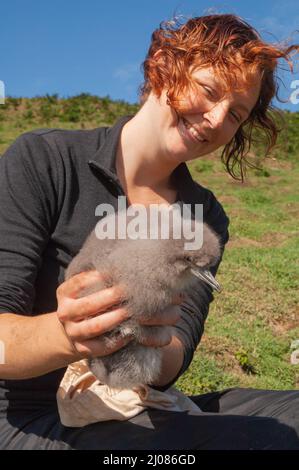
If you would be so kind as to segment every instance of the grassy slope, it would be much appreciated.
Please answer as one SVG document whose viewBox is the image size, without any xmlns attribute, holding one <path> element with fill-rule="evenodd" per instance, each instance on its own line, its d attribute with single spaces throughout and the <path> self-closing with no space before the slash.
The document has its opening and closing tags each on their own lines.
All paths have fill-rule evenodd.
<svg viewBox="0 0 299 470">
<path fill-rule="evenodd" d="M 189 369 L 179 380 L 177 386 L 186 392 L 194 394 L 234 386 L 280 389 L 299 387 L 299 365 L 290 365 L 290 342 L 299 337 L 299 296 L 298 292 L 299 276 L 298 254 L 299 250 L 298 224 L 299 210 L 299 137 L 298 133 L 299 113 L 286 113 L 285 118 L 288 126 L 281 134 L 278 145 L 270 158 L 261 163 L 262 149 L 257 146 L 255 156 L 264 168 L 260 172 L 250 170 L 245 184 L 239 183 L 226 174 L 218 156 L 214 155 L 192 162 L 189 166 L 195 179 L 212 190 L 223 205 L 231 220 L 230 231 L 231 236 L 217 277 L 224 288 L 222 293 L 215 296 L 206 325 L 205 333 Z M 103 125 L 111 125 L 120 115 L 136 113 L 137 108 L 122 101 L 112 102 L 108 97 L 100 98 L 84 94 L 65 100 L 52 96 L 29 99 L 8 99 L 5 105 L 0 107 L 0 155 L 19 134 L 31 129 L 43 127 L 91 128 Z"/>
</svg>

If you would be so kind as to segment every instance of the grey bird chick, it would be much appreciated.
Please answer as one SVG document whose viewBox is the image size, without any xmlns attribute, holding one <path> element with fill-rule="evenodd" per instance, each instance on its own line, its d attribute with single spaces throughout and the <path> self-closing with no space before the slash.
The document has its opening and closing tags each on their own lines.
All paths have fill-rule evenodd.
<svg viewBox="0 0 299 470">
<path fill-rule="evenodd" d="M 217 263 L 220 257 L 220 244 L 217 236 L 207 225 L 195 220 L 191 220 L 192 231 L 202 230 L 203 242 L 201 248 L 185 250 L 185 243 L 191 241 L 182 234 L 177 240 L 174 235 L 179 228 L 177 224 L 182 224 L 182 216 L 170 219 L 169 239 L 150 239 L 149 224 L 143 231 L 139 228 L 139 239 L 131 239 L 133 232 L 124 239 L 98 239 L 99 230 L 93 230 L 86 240 L 77 256 L 71 262 L 66 272 L 66 279 L 80 272 L 94 269 L 105 274 L 107 280 L 82 291 L 81 296 L 93 293 L 105 287 L 120 284 L 125 288 L 123 302 L 130 314 L 129 318 L 112 331 L 103 335 L 108 346 L 113 343 L 118 335 L 133 336 L 133 340 L 121 349 L 108 356 L 89 359 L 89 365 L 94 375 L 103 383 L 120 388 L 131 388 L 140 384 L 152 384 L 158 378 L 161 368 L 161 348 L 145 347 L 140 342 L 152 336 L 164 343 L 172 337 L 173 326 L 141 326 L 138 321 L 140 317 L 149 319 L 156 313 L 163 314 L 163 310 L 170 305 L 174 296 L 180 294 L 186 294 L 193 289 L 202 289 L 205 282 L 218 291 L 221 288 L 208 269 Z M 114 216 L 110 215 L 101 220 L 100 224 L 106 224 L 106 228 Z M 127 215 L 126 223 L 128 228 L 133 219 Z M 118 227 L 121 223 L 116 217 L 115 228 L 116 236 Z M 160 217 L 156 222 L 161 229 L 161 219 Z M 151 231 L 154 224 L 151 220 Z M 198 277 L 202 282 L 198 282 Z"/>
</svg>

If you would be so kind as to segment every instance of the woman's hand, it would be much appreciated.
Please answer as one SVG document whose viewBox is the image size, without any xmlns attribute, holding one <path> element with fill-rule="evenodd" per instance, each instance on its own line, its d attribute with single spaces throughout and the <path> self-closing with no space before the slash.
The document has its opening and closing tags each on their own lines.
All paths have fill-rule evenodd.
<svg viewBox="0 0 299 470">
<path fill-rule="evenodd" d="M 57 317 L 63 326 L 66 335 L 78 354 L 78 359 L 90 357 L 99 357 L 111 354 L 124 346 L 131 341 L 132 337 L 118 338 L 113 342 L 113 346 L 100 337 L 105 333 L 117 327 L 119 324 L 128 319 L 129 315 L 125 307 L 119 305 L 123 299 L 123 293 L 120 286 L 114 286 L 109 288 L 105 288 L 95 293 L 78 298 L 80 292 L 84 289 L 98 283 L 104 279 L 102 275 L 96 271 L 87 271 L 73 276 L 59 286 L 56 293 L 58 302 Z"/>
</svg>

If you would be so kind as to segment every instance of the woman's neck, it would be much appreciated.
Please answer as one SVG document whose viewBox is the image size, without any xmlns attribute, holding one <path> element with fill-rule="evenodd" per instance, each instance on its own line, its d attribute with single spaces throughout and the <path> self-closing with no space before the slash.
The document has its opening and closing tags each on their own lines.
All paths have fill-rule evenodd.
<svg viewBox="0 0 299 470">
<path fill-rule="evenodd" d="M 116 156 L 116 171 L 124 189 L 129 188 L 136 190 L 144 190 L 148 189 L 156 192 L 171 189 L 171 181 L 170 176 L 178 163 L 169 161 L 160 146 L 159 137 L 159 133 L 157 130 L 156 123 L 152 123 L 152 115 L 147 108 L 152 104 L 146 102 L 136 115 L 126 123 L 122 130 Z"/>
</svg>

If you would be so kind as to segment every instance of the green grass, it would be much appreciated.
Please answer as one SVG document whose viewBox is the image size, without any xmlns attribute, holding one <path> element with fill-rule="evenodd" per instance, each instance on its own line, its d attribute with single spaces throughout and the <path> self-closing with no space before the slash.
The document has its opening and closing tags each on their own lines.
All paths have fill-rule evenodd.
<svg viewBox="0 0 299 470">
<path fill-rule="evenodd" d="M 230 239 L 219 271 L 218 278 L 223 287 L 223 292 L 215 296 L 206 325 L 204 335 L 189 369 L 177 382 L 178 387 L 185 392 L 194 394 L 234 386 L 274 389 L 290 389 L 299 387 L 299 366 L 290 364 L 291 342 L 299 337 L 299 229 L 298 225 L 299 207 L 299 163 L 294 160 L 265 160 L 264 165 L 267 176 L 258 176 L 254 170 L 249 171 L 248 178 L 244 184 L 235 182 L 225 174 L 218 157 L 213 156 L 206 159 L 211 164 L 207 167 L 202 159 L 200 168 L 208 168 L 206 172 L 198 171 L 197 162 L 192 162 L 190 166 L 193 176 L 202 184 L 211 189 L 222 203 L 230 219 Z"/>
<path fill-rule="evenodd" d="M 287 125 L 269 158 L 262 160 L 263 147 L 257 146 L 252 154 L 253 161 L 257 161 L 262 170 L 250 170 L 244 184 L 234 180 L 227 174 L 221 161 L 219 152 L 214 155 L 196 160 L 189 164 L 192 175 L 201 184 L 211 189 L 223 205 L 230 219 L 230 238 L 218 274 L 218 278 L 223 287 L 222 293 L 215 295 L 205 327 L 205 332 L 188 370 L 177 382 L 177 387 L 189 394 L 197 394 L 236 386 L 275 389 L 299 388 L 299 365 L 290 365 L 291 341 L 299 338 L 299 191 L 299 136 L 298 131 L 299 113 L 284 113 Z M 112 102 L 108 97 L 101 98 L 86 94 L 62 100 L 56 95 L 32 98 L 9 98 L 4 106 L 0 106 L 0 155 L 20 133 L 39 127 L 88 128 L 112 124 L 118 116 L 135 113 L 139 106 L 119 101 Z"/>
</svg>

